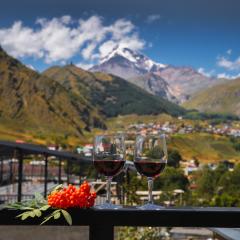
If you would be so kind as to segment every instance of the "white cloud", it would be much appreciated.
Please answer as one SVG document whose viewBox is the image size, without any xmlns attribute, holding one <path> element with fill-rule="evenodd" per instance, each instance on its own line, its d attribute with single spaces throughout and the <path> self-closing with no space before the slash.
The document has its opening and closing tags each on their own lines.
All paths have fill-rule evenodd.
<svg viewBox="0 0 240 240">
<path fill-rule="evenodd" d="M 227 56 L 219 56 L 217 59 L 217 64 L 220 68 L 221 67 L 228 71 L 226 72 L 220 73 L 216 76 L 219 78 L 233 79 L 238 78 L 240 77 L 240 73 L 238 73 L 240 69 L 240 57 L 236 58 L 235 60 L 231 60 L 229 59 L 232 53 L 232 49 L 228 49 L 226 52 Z"/>
<path fill-rule="evenodd" d="M 234 79 L 240 77 L 240 74 L 232 75 L 224 73 L 221 73 L 217 75 L 217 78 L 223 78 L 230 79 Z"/>
<path fill-rule="evenodd" d="M 82 50 L 82 55 L 85 60 L 94 60 L 94 58 L 98 58 L 98 55 L 94 54 L 93 54 L 95 49 L 97 45 L 95 42 L 91 42 L 93 43 L 89 43 L 87 46 L 87 47 Z"/>
<path fill-rule="evenodd" d="M 131 48 L 134 50 L 139 50 L 144 47 L 145 43 L 139 36 L 135 26 L 131 21 L 124 19 L 119 19 L 108 25 L 104 24 L 101 16 L 94 15 L 86 19 L 79 19 L 76 21 L 71 18 L 71 16 L 65 16 L 58 18 L 47 19 L 45 18 L 38 18 L 36 21 L 36 28 L 26 26 L 20 21 L 15 22 L 10 28 L 0 28 L 0 43 L 7 52 L 15 57 L 25 57 L 30 56 L 38 59 L 42 59 L 47 63 L 60 62 L 64 62 L 77 55 L 81 55 L 85 61 L 97 60 L 106 55 L 116 46 L 122 46 Z"/>
<path fill-rule="evenodd" d="M 151 14 L 153 15 L 149 15 L 146 20 L 147 23 L 151 23 L 156 21 L 160 19 L 161 17 L 161 15 L 159 14 Z"/>
<path fill-rule="evenodd" d="M 139 50 L 143 48 L 145 44 L 145 42 L 143 41 L 139 41 L 138 35 L 134 35 L 134 34 L 131 36 L 125 36 L 118 40 L 114 41 L 115 40 L 110 40 L 105 42 L 101 45 L 99 49 L 100 57 L 101 59 L 112 51 L 112 49 L 117 48 L 115 47 L 124 48 L 129 48 L 133 50 Z"/>
<path fill-rule="evenodd" d="M 228 59 L 227 58 L 222 56 L 221 58 L 220 56 L 217 60 L 217 65 L 226 69 L 227 70 L 240 70 L 240 58 L 239 56 L 236 60 L 232 61 Z"/>
<path fill-rule="evenodd" d="M 235 79 L 239 77 L 240 77 L 240 74 L 232 74 L 224 73 L 220 73 L 216 75 L 215 70 L 207 71 L 203 68 L 199 68 L 198 71 L 201 74 L 208 77 L 215 77 L 220 78 L 231 79 Z"/>
<path fill-rule="evenodd" d="M 77 62 L 76 66 L 85 70 L 86 70 L 90 69 L 93 65 L 94 64 L 89 64 L 81 63 L 82 62 L 78 63 Z"/>
<path fill-rule="evenodd" d="M 198 72 L 203 75 L 208 77 L 212 77 L 213 76 L 215 71 L 213 70 L 209 71 L 209 72 L 204 69 L 204 68 L 200 68 L 199 67 Z"/>
<path fill-rule="evenodd" d="M 131 21 L 123 19 L 119 19 L 112 25 L 106 28 L 107 31 L 112 32 L 113 36 L 113 39 L 118 40 L 125 36 L 129 33 L 133 31 L 135 27 L 132 23 Z"/>
<path fill-rule="evenodd" d="M 39 58 L 43 57 L 44 53 L 40 50 L 41 48 L 41 44 L 33 30 L 29 28 L 23 26 L 21 21 L 16 21 L 11 28 L 0 29 L 0 43 L 4 49 L 5 49 L 11 54 L 16 57 L 30 56 L 34 56 L 38 58 Z"/>
</svg>

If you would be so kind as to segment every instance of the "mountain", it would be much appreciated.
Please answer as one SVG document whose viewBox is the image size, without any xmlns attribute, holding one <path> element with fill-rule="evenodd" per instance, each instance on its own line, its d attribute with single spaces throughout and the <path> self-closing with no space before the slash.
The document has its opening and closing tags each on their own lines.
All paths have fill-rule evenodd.
<svg viewBox="0 0 240 240">
<path fill-rule="evenodd" d="M 133 114 L 134 113 L 141 115 L 146 114 L 150 114 L 167 113 L 171 115 L 178 115 L 184 113 L 183 109 L 175 104 L 156 96 L 150 94 L 138 87 L 130 83 L 123 79 L 113 75 L 98 72 L 94 73 L 83 70 L 73 65 L 69 65 L 62 67 L 51 67 L 43 73 L 46 76 L 55 80 L 71 92 L 86 99 L 91 102 L 91 104 L 95 106 L 107 117 L 111 117 L 119 115 Z"/>
<path fill-rule="evenodd" d="M 11 125 L 12 128 L 22 131 L 27 130 L 33 130 L 36 135 L 44 132 L 48 134 L 64 134 L 66 135 L 81 136 L 84 130 L 89 130 L 93 127 L 105 127 L 103 114 L 102 116 L 96 107 L 92 105 L 89 101 L 81 96 L 69 92 L 57 82 L 30 69 L 17 60 L 9 56 L 0 46 L 0 124 L 8 126 Z"/>
<path fill-rule="evenodd" d="M 182 105 L 190 109 L 197 109 L 202 112 L 211 112 L 218 113 L 235 114 L 239 116 L 240 116 L 240 78 L 238 78 L 234 80 L 225 80 L 225 83 L 220 84 L 216 86 L 214 86 L 206 90 L 204 90 L 196 94 L 188 101 Z"/>
<path fill-rule="evenodd" d="M 142 54 L 127 48 L 120 48 L 118 47 L 114 49 L 109 54 L 100 60 L 100 64 L 95 66 L 90 69 L 90 71 L 95 72 L 103 72 L 112 74 L 120 77 L 126 79 L 133 78 L 152 71 L 156 71 L 166 67 L 166 65 L 159 63 L 154 62 L 154 61 Z"/>
<path fill-rule="evenodd" d="M 200 73 L 194 69 L 190 67 L 178 67 L 170 66 L 169 64 L 169 66 L 165 68 L 160 71 L 156 72 L 156 74 L 163 78 L 168 84 L 170 87 L 172 94 L 180 101 L 178 102 L 183 102 L 187 100 L 194 94 L 204 89 L 206 89 L 221 82 L 217 79 L 208 77 Z"/>
<path fill-rule="evenodd" d="M 98 71 L 112 74 L 118 76 L 127 80 L 155 95 L 160 96 L 172 101 L 183 102 L 190 98 L 190 96 L 199 91 L 219 83 L 216 78 L 207 77 L 190 67 L 177 67 L 155 62 L 143 54 L 133 51 L 127 48 L 116 48 L 101 60 L 99 64 L 92 67 L 90 71 L 94 72 Z M 149 78 L 149 73 L 155 74 L 155 76 Z"/>
<path fill-rule="evenodd" d="M 161 77 L 157 74 L 150 72 L 137 77 L 128 79 L 128 81 L 136 85 L 154 95 L 162 97 L 169 100 L 173 102 L 177 102 L 177 100 L 175 96 L 173 94 L 172 90 L 167 82 Z"/>
</svg>

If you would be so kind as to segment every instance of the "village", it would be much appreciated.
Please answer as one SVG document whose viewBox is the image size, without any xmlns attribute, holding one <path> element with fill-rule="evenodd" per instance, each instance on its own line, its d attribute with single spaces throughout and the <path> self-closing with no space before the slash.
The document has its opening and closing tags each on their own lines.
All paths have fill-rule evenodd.
<svg viewBox="0 0 240 240">
<path fill-rule="evenodd" d="M 134 154 L 134 137 L 138 134 L 144 134 L 155 135 L 165 133 L 169 139 L 173 135 L 179 134 L 182 135 L 197 133 L 204 133 L 222 136 L 226 136 L 236 138 L 240 137 L 240 124 L 232 124 L 232 122 L 225 123 L 220 125 L 216 125 L 206 124 L 205 125 L 186 123 L 180 116 L 177 122 L 174 123 L 167 121 L 161 124 L 152 122 L 148 123 L 137 123 L 131 124 L 127 126 L 125 131 L 127 138 L 125 142 L 126 146 L 126 152 L 128 159 L 126 160 L 133 160 L 133 157 L 128 158 Z M 196 159 L 184 159 L 184 161 L 180 161 L 180 166 L 183 171 L 185 176 L 191 178 L 191 174 L 203 168 L 206 164 L 196 161 Z M 76 148 L 76 152 L 86 157 L 92 157 L 93 147 L 93 143 L 88 143 L 83 145 Z M 226 159 L 223 159 L 218 163 L 214 162 L 207 163 L 208 167 L 212 170 L 216 169 L 219 163 L 225 163 L 224 164 L 228 167 L 229 171 L 233 171 L 234 167 L 234 163 L 231 162 Z"/>
</svg>

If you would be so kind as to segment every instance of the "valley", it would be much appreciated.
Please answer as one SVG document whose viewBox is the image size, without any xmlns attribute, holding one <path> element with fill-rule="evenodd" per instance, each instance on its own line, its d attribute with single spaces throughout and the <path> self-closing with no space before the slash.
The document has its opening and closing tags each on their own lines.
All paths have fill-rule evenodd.
<svg viewBox="0 0 240 240">
<path fill-rule="evenodd" d="M 5 140 L 29 142 L 46 145 L 54 144 L 72 150 L 77 146 L 91 143 L 94 135 L 98 133 L 123 131 L 130 135 L 142 132 L 156 134 L 163 131 L 167 133 L 169 148 L 177 150 L 185 160 L 197 159 L 201 162 L 216 162 L 224 160 L 239 162 L 240 156 L 237 148 L 238 140 L 234 142 L 230 138 L 237 139 L 240 134 L 239 120 L 234 114 L 238 116 L 238 98 L 239 80 L 226 81 L 222 79 L 216 85 L 216 80 L 204 77 L 191 68 L 177 68 L 170 65 L 155 62 L 145 56 L 127 49 L 122 51 L 117 50 L 104 59 L 99 67 L 94 67 L 89 71 L 84 70 L 72 64 L 61 66 L 55 66 L 51 67 L 40 74 L 30 69 L 17 60 L 8 55 L 4 50 L 0 48 L 0 75 L 1 79 L 0 88 L 0 139 Z M 108 72 L 109 61 L 122 67 L 122 68 L 136 66 L 131 74 L 132 78 L 126 79 L 115 75 L 121 75 L 114 71 Z M 116 58 L 126 61 L 133 62 L 126 65 L 115 62 Z M 183 96 L 189 99 L 181 105 L 175 104 L 183 101 Z M 213 112 L 218 114 L 205 116 L 204 112 Z M 201 113 L 187 110 L 185 109 L 198 109 Z M 228 116 L 222 116 L 217 113 L 233 114 Z M 219 93 L 227 98 L 218 99 Z M 186 96 L 186 91 L 191 96 Z M 206 90 L 195 91 L 206 88 Z"/>
</svg>

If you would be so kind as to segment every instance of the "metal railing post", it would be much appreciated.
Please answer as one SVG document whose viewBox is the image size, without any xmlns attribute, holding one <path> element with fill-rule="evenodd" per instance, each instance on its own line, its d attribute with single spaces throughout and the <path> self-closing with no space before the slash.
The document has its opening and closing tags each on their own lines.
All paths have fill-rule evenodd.
<svg viewBox="0 0 240 240">
<path fill-rule="evenodd" d="M 1 159 L 0 171 L 1 173 L 0 178 L 0 182 L 2 185 L 3 179 L 3 161 L 4 161 L 2 157 Z"/>
<path fill-rule="evenodd" d="M 47 190 L 48 176 L 48 158 L 47 154 L 43 155 L 45 156 L 45 160 L 44 173 L 44 196 L 46 199 L 47 194 Z"/>
<path fill-rule="evenodd" d="M 23 173 L 23 155 L 21 150 L 17 150 L 17 156 L 19 164 L 18 165 L 18 195 L 17 199 L 19 203 L 20 202 L 22 198 L 22 183 L 23 177 L 22 179 Z"/>
<path fill-rule="evenodd" d="M 62 162 L 61 158 L 60 160 L 59 158 L 59 164 L 58 168 L 59 166 L 58 171 L 58 183 L 61 184 L 62 183 L 61 176 Z"/>
<path fill-rule="evenodd" d="M 67 170 L 66 168 L 67 176 L 67 184 L 71 183 L 70 182 L 70 178 L 69 174 L 70 168 L 70 163 L 68 159 L 67 161 Z"/>
</svg>

